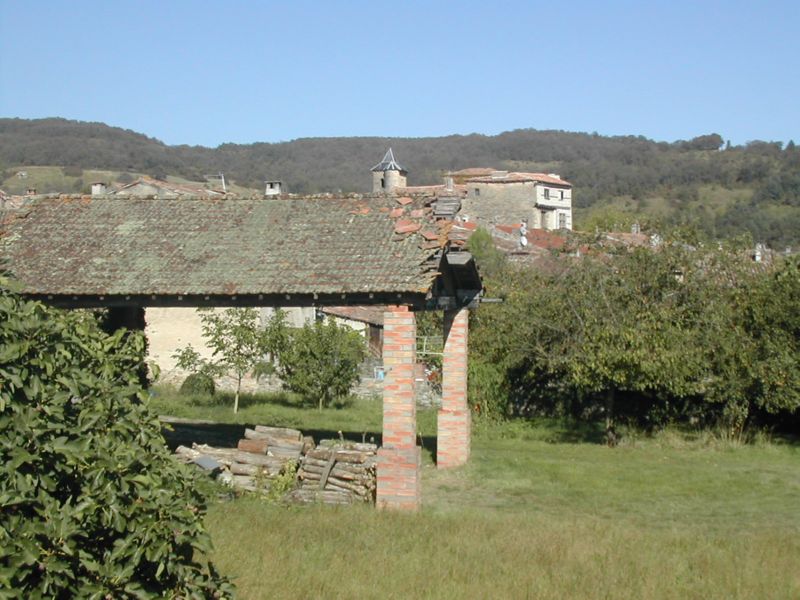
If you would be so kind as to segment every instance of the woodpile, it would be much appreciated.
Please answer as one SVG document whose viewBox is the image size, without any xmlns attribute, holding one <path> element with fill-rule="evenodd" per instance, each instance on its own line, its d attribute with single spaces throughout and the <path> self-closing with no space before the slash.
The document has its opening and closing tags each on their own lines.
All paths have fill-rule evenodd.
<svg viewBox="0 0 800 600">
<path fill-rule="evenodd" d="M 191 448 L 180 446 L 174 451 L 181 461 L 194 464 L 213 473 L 223 482 L 237 489 L 268 494 L 277 477 L 294 476 L 293 489 L 283 497 L 287 502 L 300 503 L 350 504 L 361 502 L 374 503 L 376 487 L 377 444 L 348 442 L 341 440 L 323 440 L 316 447 L 312 438 L 295 429 L 257 426 L 253 429 L 245 428 L 244 438 L 240 439 L 236 448 L 222 448 L 193 443 Z"/>
<path fill-rule="evenodd" d="M 328 504 L 350 504 L 358 502 L 367 502 L 374 503 L 376 486 L 377 445 L 373 444 L 345 442 L 334 440 L 323 440 L 317 448 L 308 451 L 302 461 L 298 474 L 299 487 L 287 495 L 287 501 L 298 503 L 322 502 Z"/>
<path fill-rule="evenodd" d="M 303 454 L 307 451 L 315 447 L 313 439 L 294 429 L 257 426 L 253 429 L 245 429 L 245 437 L 239 441 L 237 448 L 218 448 L 202 444 L 193 444 L 191 449 L 180 445 L 175 452 L 184 462 L 193 462 L 201 467 L 216 473 L 219 480 L 237 489 L 263 493 L 269 493 L 275 478 L 289 474 L 293 476 Z"/>
</svg>

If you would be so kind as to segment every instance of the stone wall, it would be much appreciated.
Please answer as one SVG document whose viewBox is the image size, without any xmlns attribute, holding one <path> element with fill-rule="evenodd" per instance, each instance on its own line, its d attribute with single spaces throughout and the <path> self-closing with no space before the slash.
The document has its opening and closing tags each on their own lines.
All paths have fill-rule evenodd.
<svg viewBox="0 0 800 600">
<path fill-rule="evenodd" d="M 475 183 L 467 182 L 468 192 L 466 197 L 462 202 L 461 215 L 467 215 L 470 221 L 474 221 L 485 224 L 509 224 L 520 223 L 523 219 L 532 224 L 534 216 L 534 182 L 506 183 Z"/>
<path fill-rule="evenodd" d="M 563 214 L 565 228 L 572 229 L 572 190 L 527 182 L 500 183 L 474 182 L 467 182 L 467 195 L 462 203 L 461 216 L 468 216 L 470 220 L 484 225 L 495 224 L 511 225 L 527 221 L 529 228 L 558 229 L 561 220 L 558 216 Z M 549 197 L 545 199 L 545 190 Z"/>
</svg>

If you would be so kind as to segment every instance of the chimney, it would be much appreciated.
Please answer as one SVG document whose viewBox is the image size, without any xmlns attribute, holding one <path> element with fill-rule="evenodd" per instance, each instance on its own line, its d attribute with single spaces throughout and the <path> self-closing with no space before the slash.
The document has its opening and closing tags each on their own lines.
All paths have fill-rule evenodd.
<svg viewBox="0 0 800 600">
<path fill-rule="evenodd" d="M 264 195 L 267 197 L 280 195 L 282 192 L 282 181 L 265 181 L 265 191 Z"/>
<path fill-rule="evenodd" d="M 452 176 L 446 176 L 444 180 L 445 188 L 445 190 L 449 192 L 454 190 L 454 181 Z"/>
<path fill-rule="evenodd" d="M 107 191 L 107 187 L 106 183 L 102 182 L 93 182 L 91 185 L 91 196 L 98 196 L 105 195 Z"/>
</svg>

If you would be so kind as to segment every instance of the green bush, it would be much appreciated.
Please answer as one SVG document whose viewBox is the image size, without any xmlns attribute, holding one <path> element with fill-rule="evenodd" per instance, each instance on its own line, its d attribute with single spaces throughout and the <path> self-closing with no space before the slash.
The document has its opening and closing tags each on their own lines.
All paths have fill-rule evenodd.
<svg viewBox="0 0 800 600">
<path fill-rule="evenodd" d="M 336 399 L 347 395 L 359 379 L 358 367 L 366 356 L 366 345 L 362 336 L 346 326 L 338 326 L 332 318 L 325 321 L 315 321 L 291 332 L 291 338 L 278 355 L 279 373 L 286 389 L 297 393 L 307 402 L 316 402 L 320 410 L 329 405 Z"/>
<path fill-rule="evenodd" d="M 214 396 L 215 392 L 215 386 L 214 379 L 209 375 L 205 373 L 193 373 L 185 378 L 180 388 L 180 394 L 186 396 L 194 396 L 198 395 L 207 396 Z"/>
<path fill-rule="evenodd" d="M 495 364 L 482 361 L 478 359 L 473 359 L 468 362 L 468 397 L 471 410 L 474 416 L 492 420 L 506 418 L 510 413 L 510 394 L 505 373 L 502 368 Z"/>
<path fill-rule="evenodd" d="M 143 336 L 120 331 L 110 336 L 100 331 L 92 314 L 60 311 L 16 297 L 0 277 L 0 597 L 49 598 L 205 598 L 230 596 L 232 588 L 202 556 L 210 552 L 210 539 L 203 526 L 205 499 L 194 485 L 192 472 L 171 457 L 162 438 L 158 419 L 145 403 L 146 394 L 136 379 L 144 348 Z"/>
</svg>

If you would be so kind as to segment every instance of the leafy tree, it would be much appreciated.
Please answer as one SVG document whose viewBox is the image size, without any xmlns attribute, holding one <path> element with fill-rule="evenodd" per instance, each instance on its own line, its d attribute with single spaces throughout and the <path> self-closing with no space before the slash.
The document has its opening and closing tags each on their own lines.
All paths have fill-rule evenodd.
<svg viewBox="0 0 800 600">
<path fill-rule="evenodd" d="M 471 361 L 470 400 L 500 408 L 500 413 L 571 415 L 582 418 L 605 418 L 608 443 L 615 442 L 615 423 L 622 419 L 650 429 L 674 420 L 726 427 L 731 434 L 740 435 L 746 427 L 780 415 L 796 415 L 800 407 L 800 293 L 800 272 L 796 260 L 779 261 L 777 269 L 750 259 L 751 240 L 745 239 L 718 246 L 704 244 L 702 237 L 688 229 L 679 233 L 692 243 L 671 241 L 654 250 L 647 249 L 599 254 L 595 251 L 577 261 L 564 257 L 546 273 L 510 268 L 486 285 L 498 285 L 504 304 L 484 306 L 475 314 L 470 337 Z"/>
<path fill-rule="evenodd" d="M 205 499 L 196 487 L 192 472 L 172 459 L 165 445 L 157 418 L 146 405 L 147 394 L 137 381 L 144 348 L 143 336 L 119 331 L 110 336 L 100 331 L 91 313 L 63 312 L 14 296 L 5 280 L 0 280 L 0 513 L 0 596 L 35 598 L 205 598 L 230 596 L 232 588 L 203 557 L 210 551 L 210 539 L 203 526 Z"/>
<path fill-rule="evenodd" d="M 278 355 L 279 373 L 286 388 L 299 394 L 306 401 L 316 401 L 320 410 L 334 400 L 347 394 L 359 378 L 358 368 L 366 356 L 366 346 L 362 337 L 359 333 L 345 326 L 339 326 L 332 318 L 327 320 L 308 323 L 301 328 L 291 331 L 289 342 Z"/>
<path fill-rule="evenodd" d="M 284 342 L 284 323 L 282 313 L 278 312 L 267 327 L 262 329 L 258 324 L 258 311 L 254 308 L 232 308 L 219 311 L 208 309 L 197 309 L 201 319 L 203 335 L 212 352 L 211 360 L 203 359 L 199 353 L 190 346 L 185 347 L 173 355 L 179 368 L 210 377 L 232 376 L 236 382 L 233 413 L 238 413 L 239 398 L 243 379 L 247 374 L 256 371 L 263 373 L 263 365 L 269 352 L 275 353 Z"/>
<path fill-rule="evenodd" d="M 800 325 L 797 315 L 800 307 L 800 277 L 796 260 L 788 260 L 773 272 L 764 272 L 755 269 L 750 261 L 729 259 L 712 265 L 708 272 L 713 274 L 713 285 L 709 285 L 701 300 L 704 306 L 698 328 L 703 337 L 703 346 L 706 350 L 703 381 L 706 400 L 722 409 L 721 420 L 732 435 L 740 435 L 748 424 L 761 414 L 794 413 L 800 408 Z"/>
<path fill-rule="evenodd" d="M 470 237 L 468 241 L 467 247 L 474 257 L 476 262 L 480 267 L 482 274 L 487 275 L 491 275 L 497 273 L 505 266 L 506 260 L 505 254 L 500 250 L 496 248 L 490 233 L 484 227 L 479 227 Z"/>
<path fill-rule="evenodd" d="M 564 274 L 564 311 L 561 325 L 563 333 L 547 355 L 547 371 L 564 378 L 566 384 L 582 394 L 602 397 L 607 439 L 610 445 L 616 444 L 615 423 L 615 399 L 618 392 L 682 397 L 694 392 L 696 360 L 692 360 L 695 350 L 686 308 L 682 300 L 679 264 L 674 264 L 672 254 L 668 249 L 658 253 L 645 249 L 639 249 L 607 261 L 589 259 Z"/>
</svg>

